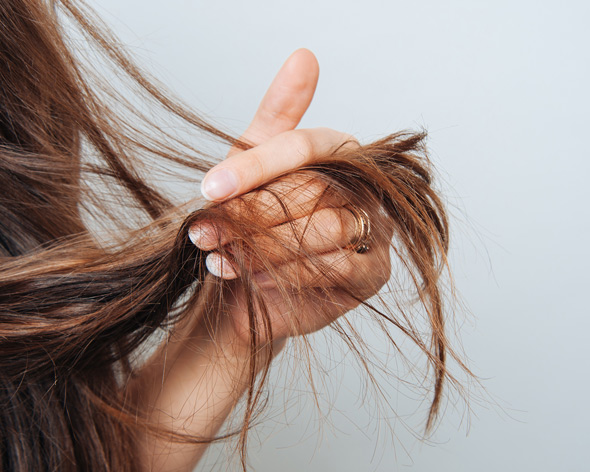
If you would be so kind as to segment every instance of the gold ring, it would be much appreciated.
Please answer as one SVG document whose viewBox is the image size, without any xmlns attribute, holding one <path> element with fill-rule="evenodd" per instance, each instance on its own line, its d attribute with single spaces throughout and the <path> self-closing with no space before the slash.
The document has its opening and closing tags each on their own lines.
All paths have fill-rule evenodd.
<svg viewBox="0 0 590 472">
<path fill-rule="evenodd" d="M 355 251 L 356 253 L 363 254 L 369 251 L 370 247 L 368 241 L 370 237 L 371 229 L 370 220 L 368 214 L 363 209 L 349 205 L 343 206 L 352 213 L 355 219 L 355 236 L 345 248 Z"/>
</svg>

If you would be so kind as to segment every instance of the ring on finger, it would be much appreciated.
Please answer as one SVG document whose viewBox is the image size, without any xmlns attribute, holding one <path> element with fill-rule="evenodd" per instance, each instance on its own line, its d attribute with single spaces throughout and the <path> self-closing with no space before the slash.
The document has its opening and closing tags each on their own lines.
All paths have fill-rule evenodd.
<svg viewBox="0 0 590 472">
<path fill-rule="evenodd" d="M 355 233 L 353 238 L 345 248 L 352 250 L 359 254 L 364 254 L 370 250 L 369 240 L 371 233 L 371 226 L 368 214 L 362 209 L 349 204 L 348 204 L 343 207 L 350 211 L 354 217 L 355 221 Z"/>
</svg>

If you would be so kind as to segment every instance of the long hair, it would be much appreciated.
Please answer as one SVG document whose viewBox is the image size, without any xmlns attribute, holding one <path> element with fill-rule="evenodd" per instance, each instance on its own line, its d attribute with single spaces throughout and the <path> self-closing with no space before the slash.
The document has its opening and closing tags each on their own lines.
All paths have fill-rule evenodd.
<svg viewBox="0 0 590 472">
<path fill-rule="evenodd" d="M 0 306 L 0 469 L 6 471 L 129 471 L 138 470 L 137 437 L 144 433 L 169 435 L 171 439 L 211 443 L 215 438 L 184 437 L 173 431 L 160 431 L 147 421 L 147 412 L 128 404 L 121 377 L 134 372 L 133 355 L 155 331 L 164 326 L 171 329 L 190 313 L 214 331 L 224 313 L 224 280 L 209 275 L 204 264 L 207 253 L 196 248 L 188 239 L 187 228 L 198 221 L 222 222 L 233 237 L 231 244 L 217 248 L 240 270 L 237 283 L 247 295 L 250 345 L 249 380 L 243 424 L 238 434 L 244 456 L 247 431 L 259 406 L 272 355 L 273 335 L 265 300 L 254 276 L 255 267 L 265 267 L 286 300 L 294 304 L 303 297 L 318 303 L 318 314 L 329 295 L 309 290 L 275 271 L 269 253 L 257 245 L 255 236 L 273 237 L 264 223 L 264 210 L 248 195 L 238 198 L 242 210 L 238 217 L 223 204 L 208 204 L 198 211 L 188 212 L 148 178 L 150 165 L 204 172 L 215 162 L 202 150 L 161 126 L 88 66 L 96 56 L 125 80 L 140 103 L 149 103 L 186 128 L 245 149 L 249 146 L 206 122 L 138 68 L 88 8 L 71 0 L 9 0 L 0 2 Z M 430 428 L 436 419 L 446 381 L 453 380 L 447 368 L 447 356 L 454 356 L 445 332 L 441 276 L 446 269 L 449 234 L 445 209 L 432 184 L 432 176 L 421 133 L 397 133 L 366 146 L 337 148 L 314 164 L 296 171 L 301 177 L 322 183 L 324 190 L 317 197 L 316 208 L 335 196 L 380 217 L 382 231 L 393 232 L 392 249 L 408 275 L 430 330 L 425 337 L 401 302 L 393 309 L 370 302 L 303 246 L 286 249 L 303 270 L 319 270 L 327 274 L 330 284 L 371 311 L 384 329 L 394 328 L 409 336 L 424 353 L 433 370 L 433 394 L 426 427 Z M 64 26 L 76 29 L 97 55 L 84 62 Z M 291 220 L 276 179 L 257 190 L 269 195 Z M 362 341 L 342 324 L 333 325 L 353 350 L 363 356 Z M 109 238 L 100 238 L 101 229 L 108 230 Z"/>
</svg>

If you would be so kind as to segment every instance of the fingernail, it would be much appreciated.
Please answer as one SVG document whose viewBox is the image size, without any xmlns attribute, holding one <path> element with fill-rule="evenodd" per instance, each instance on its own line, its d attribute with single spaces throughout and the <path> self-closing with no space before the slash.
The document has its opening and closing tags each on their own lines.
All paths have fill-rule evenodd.
<svg viewBox="0 0 590 472">
<path fill-rule="evenodd" d="M 215 229 L 212 225 L 204 223 L 200 223 L 200 224 L 193 226 L 189 229 L 188 234 L 189 238 L 194 245 L 204 250 L 211 249 L 215 246 L 216 240 L 216 234 Z"/>
<path fill-rule="evenodd" d="M 210 273 L 217 277 L 223 278 L 228 280 L 235 279 L 237 275 L 231 266 L 228 260 L 221 256 L 217 253 L 212 253 L 207 256 L 206 261 L 206 266 Z"/>
<path fill-rule="evenodd" d="M 205 177 L 201 184 L 201 194 L 208 200 L 220 200 L 230 196 L 238 190 L 238 179 L 235 173 L 228 169 L 221 169 L 205 176 Z"/>
</svg>

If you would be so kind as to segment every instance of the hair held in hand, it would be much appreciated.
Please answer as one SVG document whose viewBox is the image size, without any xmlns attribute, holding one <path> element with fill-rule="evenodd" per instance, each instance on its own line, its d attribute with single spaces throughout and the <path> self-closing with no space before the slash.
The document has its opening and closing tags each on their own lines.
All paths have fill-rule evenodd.
<svg viewBox="0 0 590 472">
<path fill-rule="evenodd" d="M 318 317 L 337 292 L 365 306 L 382 327 L 407 334 L 422 351 L 431 367 L 434 388 L 426 426 L 431 427 L 438 413 L 445 383 L 452 379 L 447 368 L 447 357 L 454 356 L 446 336 L 441 277 L 447 267 L 448 225 L 443 203 L 435 192 L 421 134 L 398 133 L 367 145 L 343 145 L 307 166 L 225 204 L 210 203 L 192 213 L 149 180 L 150 167 L 171 166 L 179 176 L 184 170 L 207 171 L 215 162 L 199 148 L 165 128 L 124 98 L 129 92 L 186 129 L 244 149 L 248 146 L 206 122 L 136 67 L 116 41 L 83 4 L 71 1 L 11 0 L 0 3 L 0 183 L 4 189 L 0 209 L 0 470 L 137 471 L 136 440 L 142 433 L 168 435 L 175 441 L 212 442 L 215 438 L 184 436 L 149 423 L 148 413 L 129 400 L 124 381 L 142 367 L 132 361 L 136 352 L 159 327 L 173 330 L 191 316 L 213 334 L 226 314 L 227 284 L 244 291 L 249 314 L 242 330 L 249 340 L 248 385 L 242 429 L 236 432 L 244 449 L 247 432 L 261 404 L 275 339 L 265 292 L 259 285 L 257 275 L 262 269 L 274 282 L 289 310 L 296 311 L 301 299 L 317 304 Z M 287 182 L 294 177 L 321 189 L 313 203 L 317 212 L 337 199 L 370 215 L 373 234 L 390 234 L 392 250 L 410 282 L 430 331 L 426 337 L 400 302 L 394 309 L 370 299 L 302 244 L 285 247 L 264 221 L 268 205 L 283 212 L 285 222 L 293 221 L 285 202 L 291 193 Z M 240 275 L 232 282 L 209 275 L 204 261 L 208 254 L 194 246 L 188 238 L 188 227 L 200 221 L 218 222 L 232 238 L 217 249 Z M 59 19 L 66 18 L 120 78 L 127 91 L 117 91 L 72 51 Z M 280 271 L 273 262 L 272 247 L 280 247 L 301 272 L 322 274 L 322 283 L 309 286 Z M 362 339 L 339 321 L 332 326 L 362 358 Z M 290 336 L 305 332 L 295 317 L 288 317 Z M 308 228 L 292 228 L 296 238 L 302 241 Z M 108 241 L 97 236 L 101 230 L 109 234 Z M 353 251 L 341 250 L 343 259 Z M 383 269 L 385 282 L 391 268 Z"/>
</svg>

